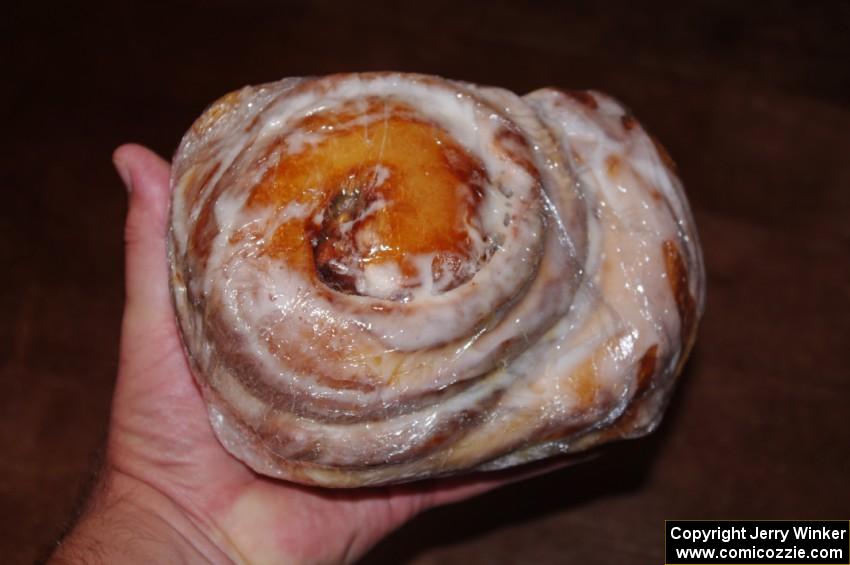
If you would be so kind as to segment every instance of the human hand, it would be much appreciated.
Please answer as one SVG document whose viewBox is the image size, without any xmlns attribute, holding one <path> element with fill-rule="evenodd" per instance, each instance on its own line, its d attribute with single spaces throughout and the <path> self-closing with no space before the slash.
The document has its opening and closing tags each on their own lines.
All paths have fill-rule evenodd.
<svg viewBox="0 0 850 565">
<path fill-rule="evenodd" d="M 120 360 L 104 467 L 99 484 L 82 519 L 53 557 L 54 562 L 163 562 L 337 563 L 354 561 L 388 533 L 427 508 L 458 501 L 511 482 L 564 465 L 563 461 L 530 466 L 509 472 L 481 473 L 464 478 L 426 481 L 405 485 L 349 490 L 311 488 L 260 476 L 225 451 L 213 434 L 201 394 L 194 383 L 181 345 L 170 296 L 166 250 L 169 202 L 169 164 L 142 146 L 124 145 L 114 153 L 114 163 L 129 192 L 129 208 L 125 230 L 126 254 L 126 301 L 122 328 Z"/>
</svg>

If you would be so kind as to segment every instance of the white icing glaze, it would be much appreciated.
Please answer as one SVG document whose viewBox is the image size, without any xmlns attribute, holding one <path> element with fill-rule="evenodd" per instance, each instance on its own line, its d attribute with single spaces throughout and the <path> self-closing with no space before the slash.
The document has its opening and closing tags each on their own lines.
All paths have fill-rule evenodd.
<svg viewBox="0 0 850 565">
<path fill-rule="evenodd" d="M 260 472 L 304 482 L 342 486 L 405 480 L 477 466 L 496 468 L 586 447 L 601 440 L 643 434 L 655 425 L 692 337 L 704 294 L 704 273 L 696 235 L 681 185 L 648 136 L 615 100 L 596 92 L 575 97 L 547 88 L 520 98 L 510 92 L 415 75 L 379 74 L 332 77 L 314 82 L 292 79 L 241 91 L 212 106 L 182 141 L 174 166 L 171 253 L 176 306 L 188 352 L 211 407 L 212 424 L 227 448 Z M 296 219 L 321 227 L 327 210 L 299 202 L 255 209 L 246 204 L 251 190 L 281 161 L 317 147 L 338 128 L 362 128 L 367 138 L 388 114 L 367 111 L 374 98 L 409 105 L 419 119 L 435 124 L 482 164 L 486 177 L 475 224 L 465 224 L 473 259 L 457 257 L 458 270 L 446 275 L 434 270 L 435 253 L 410 255 L 415 274 L 404 274 L 396 262 L 333 265 L 352 278 L 358 295 L 333 291 L 264 252 L 279 226 Z M 685 328 L 664 249 L 672 243 L 681 257 L 694 313 Z M 292 126 L 301 119 L 345 106 L 355 108 L 348 120 L 310 132 Z M 216 220 L 205 262 L 189 242 L 207 205 Z M 379 198 L 339 227 L 344 236 L 358 222 L 392 205 Z M 390 181 L 392 171 L 379 163 L 369 173 L 373 188 Z M 376 234 L 361 229 L 357 246 L 381 245 Z M 248 356 L 250 364 L 234 361 L 232 349 Z M 653 364 L 648 377 L 640 373 L 649 356 Z M 272 404 L 268 388 L 285 396 Z M 632 419 L 615 426 L 628 408 Z"/>
</svg>

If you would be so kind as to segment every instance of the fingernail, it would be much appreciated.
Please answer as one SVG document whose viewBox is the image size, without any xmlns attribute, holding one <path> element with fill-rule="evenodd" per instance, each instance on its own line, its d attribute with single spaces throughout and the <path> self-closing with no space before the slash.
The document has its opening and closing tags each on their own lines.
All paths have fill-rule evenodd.
<svg viewBox="0 0 850 565">
<path fill-rule="evenodd" d="M 122 180 L 128 192 L 132 192 L 132 177 L 129 169 L 126 164 L 117 159 L 113 159 L 113 163 L 116 170 L 118 174 Z"/>
</svg>

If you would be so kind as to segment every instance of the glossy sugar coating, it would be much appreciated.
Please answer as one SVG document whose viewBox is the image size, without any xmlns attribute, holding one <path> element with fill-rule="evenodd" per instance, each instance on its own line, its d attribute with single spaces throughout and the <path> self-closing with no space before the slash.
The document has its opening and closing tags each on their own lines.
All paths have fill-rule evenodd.
<svg viewBox="0 0 850 565">
<path fill-rule="evenodd" d="M 600 93 L 541 89 L 521 98 L 505 90 L 420 75 L 377 73 L 284 80 L 231 93 L 211 106 L 186 134 L 174 160 L 170 253 L 175 304 L 186 349 L 209 408 L 213 428 L 226 448 L 260 473 L 308 484 L 342 487 L 399 482 L 469 470 L 501 468 L 651 431 L 657 423 L 692 342 L 704 299 L 704 272 L 693 220 L 670 158 L 619 103 Z"/>
</svg>

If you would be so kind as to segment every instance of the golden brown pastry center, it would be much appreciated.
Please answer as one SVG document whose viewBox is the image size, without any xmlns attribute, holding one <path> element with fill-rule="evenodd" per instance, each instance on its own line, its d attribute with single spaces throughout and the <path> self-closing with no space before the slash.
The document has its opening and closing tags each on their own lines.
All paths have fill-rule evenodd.
<svg viewBox="0 0 850 565">
<path fill-rule="evenodd" d="M 422 283 L 416 261 L 426 256 L 435 278 L 449 268 L 468 280 L 482 261 L 472 243 L 469 230 L 480 230 L 477 210 L 486 177 L 483 166 L 436 125 L 411 116 L 402 105 L 372 104 L 371 108 L 384 115 L 358 118 L 346 111 L 308 116 L 284 140 L 288 148 L 296 146 L 293 140 L 312 139 L 284 156 L 252 193 L 248 205 L 273 206 L 282 211 L 299 205 L 310 212 L 283 220 L 264 252 L 307 274 L 313 272 L 329 286 L 343 292 L 358 293 L 352 274 L 375 264 L 395 262 L 402 277 L 401 286 L 413 287 Z M 464 281 L 456 278 L 452 287 Z"/>
</svg>

